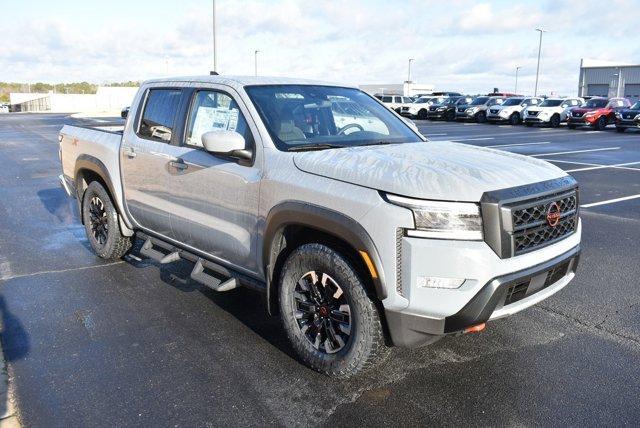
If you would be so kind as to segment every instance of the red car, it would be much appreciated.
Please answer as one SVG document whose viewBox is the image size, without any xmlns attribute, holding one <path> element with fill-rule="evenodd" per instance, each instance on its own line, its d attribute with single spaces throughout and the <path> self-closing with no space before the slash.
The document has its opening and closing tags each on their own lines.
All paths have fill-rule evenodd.
<svg viewBox="0 0 640 428">
<path fill-rule="evenodd" d="M 606 126 L 615 122 L 615 113 L 628 107 L 632 104 L 625 98 L 613 98 L 609 99 L 605 98 L 595 97 L 590 99 L 582 107 L 575 107 L 570 110 L 567 116 L 567 124 L 570 129 L 574 129 L 578 126 L 591 126 L 596 130 L 604 130 Z"/>
</svg>

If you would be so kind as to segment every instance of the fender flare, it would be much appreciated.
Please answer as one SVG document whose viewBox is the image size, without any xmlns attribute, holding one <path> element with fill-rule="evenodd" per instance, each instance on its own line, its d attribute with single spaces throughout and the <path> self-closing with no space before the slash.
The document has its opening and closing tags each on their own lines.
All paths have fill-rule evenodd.
<svg viewBox="0 0 640 428">
<path fill-rule="evenodd" d="M 93 156 L 85 154 L 80 154 L 76 160 L 73 179 L 76 185 L 76 196 L 77 196 L 79 212 L 82 213 L 82 193 L 83 189 L 79 186 L 78 179 L 82 170 L 88 170 L 98 175 L 106 185 L 108 191 L 112 198 L 118 212 L 118 217 L 121 230 L 124 236 L 133 236 L 133 231 L 127 220 L 123 217 L 123 207 L 117 198 L 113 182 L 107 168 L 101 160 Z M 82 222 L 82 214 L 81 219 Z"/>
<path fill-rule="evenodd" d="M 297 201 L 286 201 L 272 208 L 269 212 L 266 219 L 266 225 L 263 237 L 261 257 L 261 266 L 263 266 L 267 281 L 267 301 L 271 303 L 271 295 L 273 270 L 279 253 L 278 248 L 279 242 L 285 227 L 293 225 L 309 227 L 337 238 L 349 244 L 356 252 L 365 251 L 369 256 L 377 274 L 377 278 L 371 277 L 376 295 L 381 301 L 387 297 L 387 291 L 385 285 L 384 272 L 379 254 L 373 241 L 362 225 L 353 219 L 337 211 L 316 205 Z"/>
</svg>

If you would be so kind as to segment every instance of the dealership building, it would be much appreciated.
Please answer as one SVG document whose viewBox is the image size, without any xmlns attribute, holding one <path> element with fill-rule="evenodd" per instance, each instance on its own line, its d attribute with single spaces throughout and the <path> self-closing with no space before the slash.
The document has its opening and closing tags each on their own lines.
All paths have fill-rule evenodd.
<svg viewBox="0 0 640 428">
<path fill-rule="evenodd" d="M 579 80 L 579 96 L 626 97 L 632 102 L 640 101 L 640 65 L 620 64 L 598 61 L 583 59 L 581 62 Z"/>
</svg>

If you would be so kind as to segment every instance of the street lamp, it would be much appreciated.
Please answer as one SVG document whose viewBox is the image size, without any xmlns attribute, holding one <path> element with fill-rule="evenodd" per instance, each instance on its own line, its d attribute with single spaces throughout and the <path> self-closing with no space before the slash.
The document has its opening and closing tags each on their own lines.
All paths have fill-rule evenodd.
<svg viewBox="0 0 640 428">
<path fill-rule="evenodd" d="M 539 44 L 538 57 L 537 64 L 536 79 L 535 83 L 534 96 L 537 96 L 538 84 L 539 77 L 540 61 L 541 54 L 542 34 L 547 31 L 546 30 L 539 28 L 534 29 L 540 33 L 539 40 Z"/>
<path fill-rule="evenodd" d="M 212 0 L 212 20 L 213 26 L 212 30 L 213 36 L 213 70 L 211 74 L 217 74 L 217 49 L 216 26 L 216 7 L 215 0 Z"/>
<path fill-rule="evenodd" d="M 255 50 L 254 53 L 254 73 L 256 77 L 258 76 L 257 65 L 257 57 L 259 52 L 260 52 L 259 50 Z"/>
<path fill-rule="evenodd" d="M 517 94 L 518 82 L 518 71 L 523 67 L 519 66 L 516 66 L 515 77 L 515 85 L 514 94 L 518 95 Z"/>
<path fill-rule="evenodd" d="M 408 83 L 411 82 L 411 63 L 415 60 L 412 58 L 411 57 L 408 61 L 408 77 L 407 81 Z"/>
</svg>

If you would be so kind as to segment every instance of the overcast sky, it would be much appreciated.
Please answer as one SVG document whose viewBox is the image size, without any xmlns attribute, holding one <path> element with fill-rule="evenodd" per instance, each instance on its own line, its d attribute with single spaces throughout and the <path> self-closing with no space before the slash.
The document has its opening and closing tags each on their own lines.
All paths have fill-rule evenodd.
<svg viewBox="0 0 640 428">
<path fill-rule="evenodd" d="M 377 83 L 400 83 L 407 78 L 407 58 L 414 58 L 412 80 L 432 85 L 441 90 L 459 90 L 469 93 L 486 92 L 497 86 L 502 90 L 513 90 L 515 66 L 521 66 L 519 92 L 533 92 L 539 34 L 533 30 L 540 25 L 549 31 L 543 37 L 540 91 L 571 95 L 576 93 L 580 58 L 590 58 L 640 64 L 640 0 L 516 1 L 475 1 L 449 0 L 445 2 L 417 1 L 297 1 L 217 0 L 218 28 L 218 69 L 223 74 L 253 74 L 254 50 L 259 49 L 259 74 L 319 79 L 352 84 Z M 113 0 L 109 1 L 71 0 L 56 2 L 49 0 L 1 0 L 4 33 L 0 39 L 0 81 L 65 82 L 85 80 L 96 83 L 111 81 L 138 80 L 161 76 L 207 74 L 212 65 L 211 0 Z"/>
</svg>

